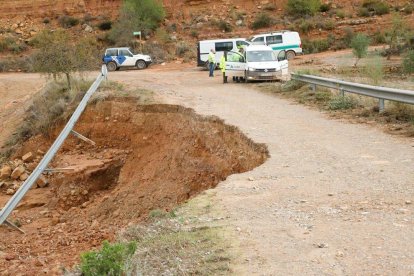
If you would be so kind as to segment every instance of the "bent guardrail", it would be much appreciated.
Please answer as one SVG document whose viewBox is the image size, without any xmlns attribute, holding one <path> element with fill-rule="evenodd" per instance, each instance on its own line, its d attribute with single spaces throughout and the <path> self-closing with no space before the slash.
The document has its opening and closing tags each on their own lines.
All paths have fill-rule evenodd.
<svg viewBox="0 0 414 276">
<path fill-rule="evenodd" d="M 380 112 L 384 111 L 384 100 L 388 100 L 400 102 L 410 104 L 414 104 L 414 91 L 383 87 L 356 83 L 350 82 L 334 79 L 310 75 L 305 75 L 297 74 L 293 73 L 291 76 L 293 80 L 295 80 L 308 83 L 313 85 L 312 89 L 315 90 L 317 85 L 334 89 L 340 90 L 342 95 L 346 92 L 362 95 L 379 99 L 379 110 Z"/>
<path fill-rule="evenodd" d="M 22 185 L 10 199 L 5 206 L 0 212 L 0 224 L 2 224 L 6 221 L 8 217 L 16 207 L 24 196 L 41 175 L 46 169 L 49 163 L 54 157 L 64 142 L 85 109 L 90 98 L 95 92 L 101 83 L 107 76 L 107 69 L 105 64 L 102 67 L 101 73 L 94 82 L 86 93 L 66 125 L 50 148 L 44 156 L 38 165 Z M 10 222 L 7 223 L 11 224 Z"/>
</svg>

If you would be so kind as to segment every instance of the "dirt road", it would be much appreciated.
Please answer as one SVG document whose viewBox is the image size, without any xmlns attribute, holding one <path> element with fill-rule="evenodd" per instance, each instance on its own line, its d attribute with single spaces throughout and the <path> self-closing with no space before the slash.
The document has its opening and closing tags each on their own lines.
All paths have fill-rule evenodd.
<svg viewBox="0 0 414 276">
<path fill-rule="evenodd" d="M 206 73 L 189 68 L 179 71 L 173 68 L 155 67 L 144 71 L 131 70 L 110 73 L 109 78 L 132 88 L 144 88 L 154 90 L 158 101 L 194 108 L 198 114 L 219 116 L 228 123 L 236 126 L 256 142 L 267 144 L 271 157 L 261 166 L 247 173 L 230 176 L 215 189 L 215 201 L 227 218 L 224 222 L 233 232 L 237 258 L 233 273 L 240 275 L 414 275 L 414 173 L 412 166 L 414 159 L 414 140 L 388 135 L 372 127 L 331 120 L 321 113 L 276 97 L 256 91 L 253 86 L 242 84 L 222 84 L 220 77 L 208 78 Z M 18 118 L 16 110 L 7 106 L 24 102 L 43 85 L 43 80 L 35 74 L 0 75 L 4 96 L 11 80 L 25 79 L 27 83 L 16 82 L 13 96 L 1 98 L 2 138 L 9 118 Z"/>
<path fill-rule="evenodd" d="M 255 141 L 268 144 L 271 157 L 265 164 L 248 173 L 231 176 L 217 187 L 216 200 L 228 217 L 227 223 L 233 228 L 241 249 L 234 272 L 238 275 L 378 275 L 405 275 L 414 274 L 414 173 L 412 166 L 414 159 L 414 140 L 390 136 L 374 128 L 327 119 L 323 114 L 268 94 L 258 92 L 248 85 L 240 84 L 222 84 L 220 77 L 208 78 L 207 73 L 188 69 L 181 72 L 152 69 L 145 71 L 125 71 L 110 74 L 110 79 L 121 82 L 131 87 L 140 87 L 154 90 L 158 99 L 167 103 L 178 104 L 193 108 L 200 114 L 220 116 L 229 124 L 235 125 Z"/>
</svg>

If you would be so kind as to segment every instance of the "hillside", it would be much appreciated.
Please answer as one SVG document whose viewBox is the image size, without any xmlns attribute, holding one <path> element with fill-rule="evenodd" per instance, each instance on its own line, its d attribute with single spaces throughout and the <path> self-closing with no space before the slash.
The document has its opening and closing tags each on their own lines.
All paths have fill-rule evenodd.
<svg viewBox="0 0 414 276">
<path fill-rule="evenodd" d="M 383 43 L 385 33 L 390 27 L 393 17 L 392 13 L 397 10 L 409 27 L 414 25 L 413 6 L 410 1 L 404 0 L 384 1 L 374 0 L 370 1 L 387 5 L 387 12 L 380 14 L 368 10 L 362 15 L 363 4 L 368 1 L 346 0 L 322 1 L 324 8 L 317 12 L 312 16 L 295 16 L 287 15 L 286 6 L 287 0 L 211 0 L 207 1 L 195 0 L 164 0 L 163 4 L 166 12 L 166 17 L 161 27 L 165 31 L 160 35 L 153 34 L 145 36 L 147 40 L 161 44 L 182 42 L 188 45 L 194 45 L 195 40 L 226 37 L 247 37 L 251 34 L 281 29 L 298 30 L 305 42 L 306 52 L 315 52 L 341 49 L 349 46 L 341 40 L 349 32 L 365 32 L 374 37 L 373 43 Z M 65 27 L 76 39 L 80 36 L 94 36 L 105 44 L 105 31 L 100 30 L 99 25 L 105 22 L 115 22 L 122 0 L 15 0 L 3 0 L 0 9 L 0 56 L 30 53 L 31 41 L 42 29 L 53 29 Z M 169 58 L 175 58 L 175 50 L 169 52 Z M 1 40 L 7 38 L 7 43 L 2 45 Z M 188 55 L 187 60 L 194 56 Z M 171 45 L 166 48 L 171 49 Z"/>
</svg>

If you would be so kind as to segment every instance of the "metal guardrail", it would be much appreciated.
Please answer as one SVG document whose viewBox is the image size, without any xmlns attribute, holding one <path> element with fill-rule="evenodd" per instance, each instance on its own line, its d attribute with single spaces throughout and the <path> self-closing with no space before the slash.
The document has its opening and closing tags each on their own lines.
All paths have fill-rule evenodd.
<svg viewBox="0 0 414 276">
<path fill-rule="evenodd" d="M 107 69 L 105 64 L 102 67 L 101 73 L 94 82 L 86 93 L 64 128 L 50 148 L 44 156 L 38 165 L 35 169 L 27 179 L 7 203 L 4 208 L 0 212 L 0 224 L 6 222 L 11 225 L 11 223 L 6 221 L 8 217 L 11 213 L 16 207 L 24 196 L 45 170 L 46 170 L 49 163 L 54 157 L 64 142 L 85 109 L 90 98 L 95 92 L 103 80 L 107 78 Z"/>
<path fill-rule="evenodd" d="M 340 90 L 342 95 L 346 92 L 362 95 L 379 99 L 379 110 L 380 112 L 384 111 L 385 106 L 384 104 L 384 100 L 390 100 L 410 104 L 414 104 L 414 91 L 383 87 L 349 82 L 335 79 L 321 77 L 310 75 L 305 75 L 297 74 L 293 73 L 291 76 L 293 80 L 305 82 L 313 85 L 311 89 L 316 90 L 317 85 Z"/>
</svg>

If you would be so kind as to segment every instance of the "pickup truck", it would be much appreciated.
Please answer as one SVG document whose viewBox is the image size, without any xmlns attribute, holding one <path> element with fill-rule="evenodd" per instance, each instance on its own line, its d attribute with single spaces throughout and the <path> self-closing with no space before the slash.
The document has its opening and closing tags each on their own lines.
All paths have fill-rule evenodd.
<svg viewBox="0 0 414 276">
<path fill-rule="evenodd" d="M 103 61 L 107 66 L 108 71 L 113 71 L 118 70 L 122 67 L 135 67 L 139 69 L 144 69 L 148 67 L 152 63 L 152 59 L 149 55 L 137 54 L 133 54 L 130 48 L 124 47 L 118 48 L 110 48 L 106 49 L 105 54 L 103 58 Z"/>
</svg>

